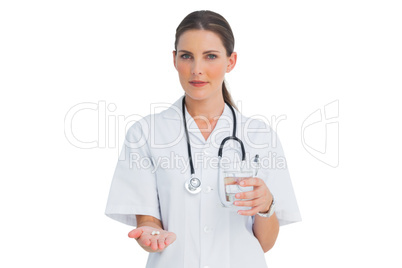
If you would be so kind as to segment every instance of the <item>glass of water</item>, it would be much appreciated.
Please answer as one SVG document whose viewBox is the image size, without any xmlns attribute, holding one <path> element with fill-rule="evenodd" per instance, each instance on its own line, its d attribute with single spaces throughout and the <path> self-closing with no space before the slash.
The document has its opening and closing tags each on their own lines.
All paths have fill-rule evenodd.
<svg viewBox="0 0 402 268">
<path fill-rule="evenodd" d="M 240 186 L 240 181 L 253 177 L 253 170 L 244 170 L 238 171 L 225 170 L 223 173 L 223 180 L 219 181 L 220 191 L 220 197 L 222 205 L 226 207 L 232 207 L 235 200 L 241 200 L 234 197 L 238 193 L 245 192 L 253 190 L 253 186 L 244 187 Z"/>
</svg>

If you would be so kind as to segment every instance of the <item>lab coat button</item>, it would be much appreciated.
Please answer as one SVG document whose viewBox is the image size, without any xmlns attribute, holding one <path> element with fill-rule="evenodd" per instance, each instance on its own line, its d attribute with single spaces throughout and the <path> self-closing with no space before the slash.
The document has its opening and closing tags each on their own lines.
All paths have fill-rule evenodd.
<svg viewBox="0 0 402 268">
<path fill-rule="evenodd" d="M 207 186 L 204 191 L 206 193 L 210 193 L 212 189 L 212 187 L 208 186 Z"/>
<path fill-rule="evenodd" d="M 207 233 L 209 233 L 213 231 L 215 229 L 207 226 L 204 227 L 204 232 Z"/>
</svg>

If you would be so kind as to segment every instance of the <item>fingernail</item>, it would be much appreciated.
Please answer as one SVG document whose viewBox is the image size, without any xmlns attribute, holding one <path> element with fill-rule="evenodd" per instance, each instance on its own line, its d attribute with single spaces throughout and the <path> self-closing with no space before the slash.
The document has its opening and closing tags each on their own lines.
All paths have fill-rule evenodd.
<svg viewBox="0 0 402 268">
<path fill-rule="evenodd" d="M 236 213 L 239 215 L 241 215 L 241 212 L 239 211 Z"/>
<path fill-rule="evenodd" d="M 244 186 L 245 184 L 244 180 L 243 182 L 242 180 L 240 183 L 241 186 Z"/>
</svg>

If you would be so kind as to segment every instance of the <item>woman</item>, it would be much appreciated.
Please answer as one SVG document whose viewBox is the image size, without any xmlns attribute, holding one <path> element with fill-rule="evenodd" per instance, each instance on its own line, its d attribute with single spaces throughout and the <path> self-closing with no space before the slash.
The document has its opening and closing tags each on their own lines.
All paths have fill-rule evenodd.
<svg viewBox="0 0 402 268">
<path fill-rule="evenodd" d="M 224 82 L 224 76 L 235 67 L 237 55 L 234 51 L 234 38 L 230 26 L 222 16 L 210 11 L 197 11 L 187 15 L 177 28 L 173 58 L 185 95 L 181 97 L 168 109 L 158 114 L 148 116 L 137 122 L 128 130 L 113 180 L 106 210 L 106 215 L 121 222 L 138 227 L 129 233 L 129 237 L 134 238 L 144 250 L 150 252 L 147 267 L 231 267 L 266 267 L 264 254 L 274 246 L 281 225 L 301 220 L 288 172 L 286 167 L 267 167 L 262 164 L 273 155 L 284 158 L 280 144 L 272 145 L 275 133 L 261 121 L 248 118 L 232 108 L 233 102 Z M 249 191 L 236 193 L 235 209 L 223 207 L 219 202 L 218 185 L 219 172 L 212 160 L 216 160 L 221 142 L 228 136 L 236 136 L 245 143 L 246 161 L 251 161 L 252 156 L 259 155 L 262 162 L 258 175 L 241 181 L 243 187 L 254 187 Z M 224 149 L 230 160 L 236 162 L 235 158 L 242 146 L 232 140 Z M 163 159 L 176 160 L 176 165 L 160 165 Z M 200 178 L 193 188 L 189 178 L 194 176 Z M 187 165 L 177 163 L 190 163 L 190 171 Z"/>
</svg>

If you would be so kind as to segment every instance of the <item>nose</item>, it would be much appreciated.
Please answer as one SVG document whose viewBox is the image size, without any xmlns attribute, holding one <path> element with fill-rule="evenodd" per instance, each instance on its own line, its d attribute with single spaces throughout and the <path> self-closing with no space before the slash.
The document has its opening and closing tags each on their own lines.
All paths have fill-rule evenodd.
<svg viewBox="0 0 402 268">
<path fill-rule="evenodd" d="M 191 71 L 193 75 L 196 75 L 203 74 L 203 69 L 202 64 L 200 60 L 193 60 L 192 66 L 191 67 Z"/>
</svg>

